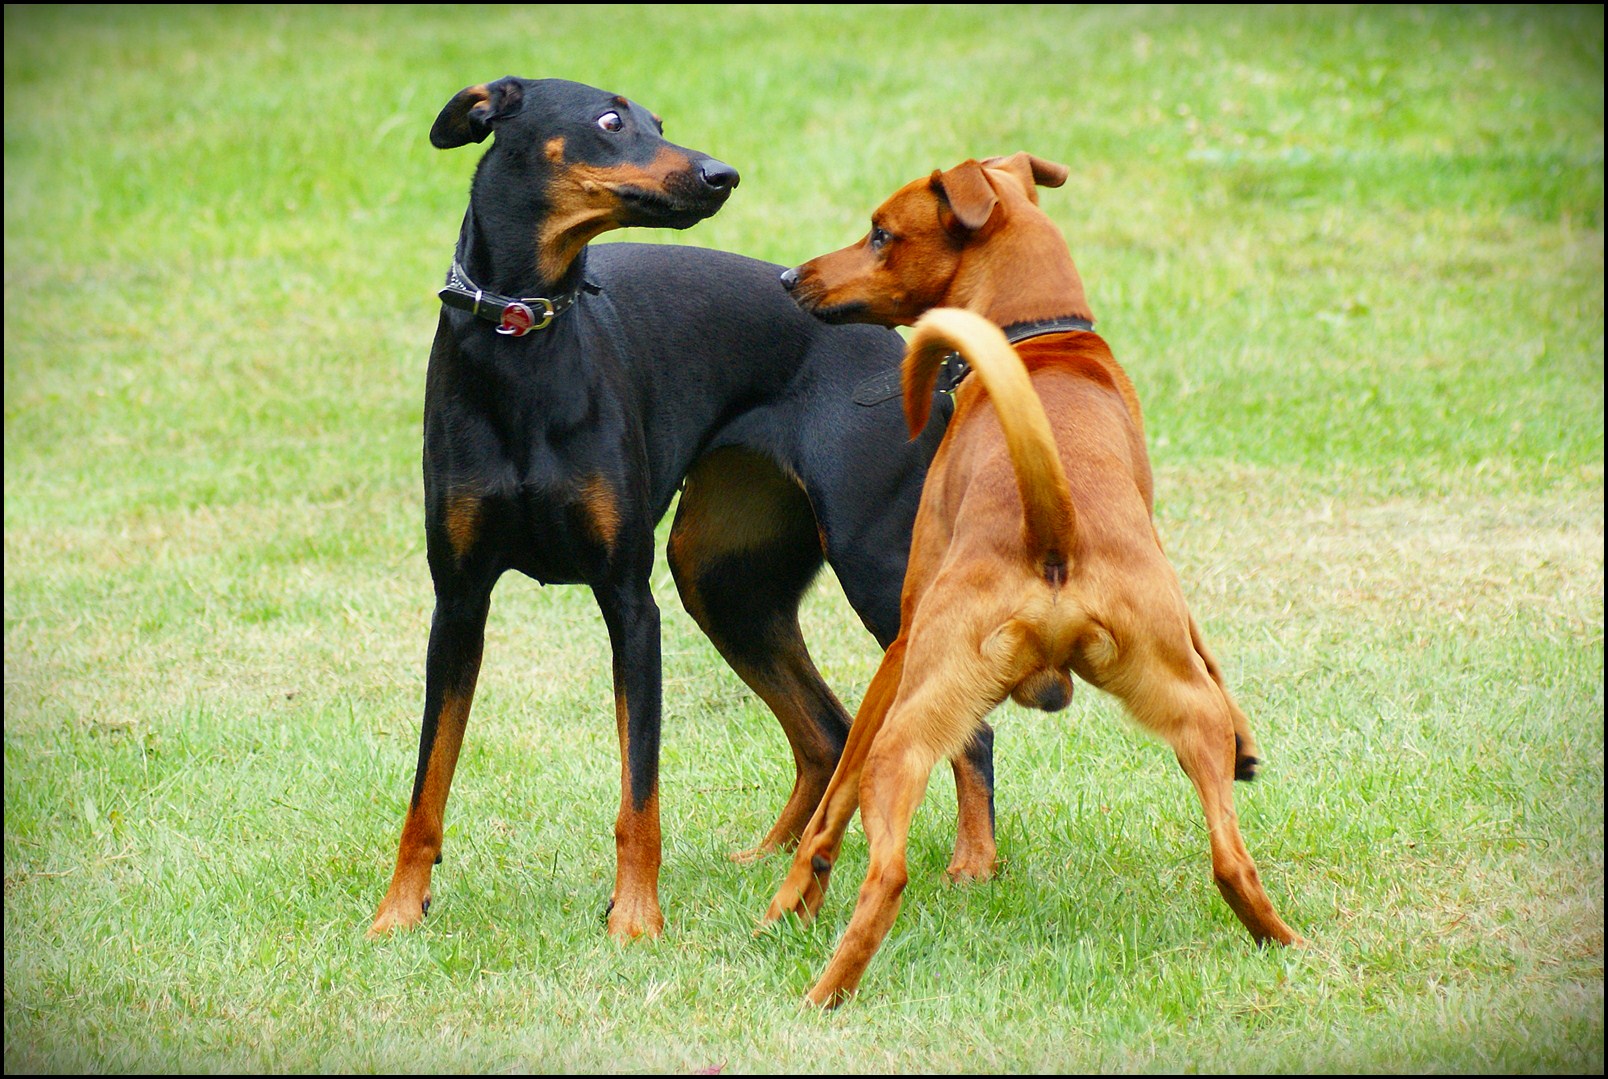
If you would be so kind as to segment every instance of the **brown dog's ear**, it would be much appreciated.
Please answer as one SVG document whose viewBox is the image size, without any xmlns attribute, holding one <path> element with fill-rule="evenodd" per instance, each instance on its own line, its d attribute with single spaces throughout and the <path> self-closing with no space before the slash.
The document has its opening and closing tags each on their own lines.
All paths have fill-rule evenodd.
<svg viewBox="0 0 1608 1079">
<path fill-rule="evenodd" d="M 437 149 L 447 149 L 484 141 L 492 132 L 492 125 L 517 113 L 522 105 L 524 81 L 512 75 L 491 83 L 467 87 L 452 98 L 438 115 L 430 132 L 430 141 Z"/>
<path fill-rule="evenodd" d="M 990 158 L 981 162 L 985 168 L 1008 171 L 1020 182 L 1031 200 L 1037 203 L 1036 186 L 1061 187 L 1071 173 L 1068 166 L 1038 158 L 1024 151 L 1008 156 Z"/>
<path fill-rule="evenodd" d="M 998 197 L 984 175 L 979 162 L 969 159 L 947 171 L 935 170 L 930 179 L 930 185 L 940 201 L 940 219 L 947 231 L 976 231 L 985 225 L 998 201 Z"/>
</svg>

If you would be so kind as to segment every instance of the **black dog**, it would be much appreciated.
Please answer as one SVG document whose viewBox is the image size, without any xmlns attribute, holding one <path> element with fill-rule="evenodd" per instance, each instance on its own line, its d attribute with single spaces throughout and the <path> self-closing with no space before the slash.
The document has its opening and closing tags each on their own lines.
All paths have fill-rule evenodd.
<svg viewBox="0 0 1608 1079">
<path fill-rule="evenodd" d="M 426 696 L 416 776 L 393 879 L 369 933 L 416 924 L 429 907 L 431 866 L 440 860 L 443 813 L 475 686 L 492 588 L 510 568 L 546 583 L 583 583 L 592 587 L 610 634 L 623 781 L 616 831 L 618 865 L 607 930 L 620 939 L 661 932 L 658 778 L 661 711 L 660 617 L 649 587 L 656 524 L 682 489 L 667 553 L 684 604 L 724 657 L 779 718 L 796 758 L 796 784 L 775 825 L 751 856 L 794 842 L 825 789 L 846 738 L 848 717 L 813 665 L 797 627 L 797 603 L 825 559 L 831 562 L 852 605 L 884 649 L 898 633 L 900 590 L 921 483 L 948 416 L 947 399 L 921 439 L 907 443 L 898 399 L 868 408 L 851 400 L 858 383 L 898 367 L 903 342 L 886 329 L 825 324 L 800 311 L 778 283 L 780 267 L 725 253 L 684 247 L 587 243 L 605 230 L 629 226 L 686 228 L 718 211 L 739 181 L 734 168 L 664 140 L 659 118 L 625 98 L 571 82 L 508 77 L 458 92 L 437 117 L 430 141 L 443 150 L 496 136 L 476 170 L 430 358 L 425 398 L 423 463 L 428 557 L 436 595 L 426 666 Z M 985 734 L 954 762 L 961 809 L 956 865 L 993 864 L 991 737 Z"/>
</svg>

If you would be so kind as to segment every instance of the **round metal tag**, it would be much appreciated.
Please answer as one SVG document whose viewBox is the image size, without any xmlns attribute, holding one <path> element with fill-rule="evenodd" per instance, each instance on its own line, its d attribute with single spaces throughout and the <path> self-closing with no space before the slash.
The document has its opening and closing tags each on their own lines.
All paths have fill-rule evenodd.
<svg viewBox="0 0 1608 1079">
<path fill-rule="evenodd" d="M 531 331 L 535 323 L 535 316 L 531 309 L 523 303 L 514 302 L 508 305 L 503 313 L 501 322 L 497 328 L 498 333 L 519 337 Z"/>
</svg>

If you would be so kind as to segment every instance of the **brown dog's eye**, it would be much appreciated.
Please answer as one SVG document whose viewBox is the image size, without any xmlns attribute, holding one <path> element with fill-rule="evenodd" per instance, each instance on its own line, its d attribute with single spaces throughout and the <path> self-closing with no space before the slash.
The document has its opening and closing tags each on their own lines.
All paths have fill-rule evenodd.
<svg viewBox="0 0 1608 1079">
<path fill-rule="evenodd" d="M 619 132 L 623 127 L 623 120 L 617 112 L 610 111 L 600 116 L 596 122 L 601 129 L 608 132 Z"/>
<path fill-rule="evenodd" d="M 879 227 L 873 227 L 870 234 L 869 239 L 870 246 L 872 250 L 879 250 L 893 239 L 892 235 L 885 230 Z"/>
</svg>

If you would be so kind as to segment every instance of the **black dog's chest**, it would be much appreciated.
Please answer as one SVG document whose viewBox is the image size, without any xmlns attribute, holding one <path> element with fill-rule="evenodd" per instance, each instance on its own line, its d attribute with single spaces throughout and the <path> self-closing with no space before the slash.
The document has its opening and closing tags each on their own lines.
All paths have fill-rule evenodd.
<svg viewBox="0 0 1608 1079">
<path fill-rule="evenodd" d="M 430 532 L 449 545 L 455 558 L 483 561 L 517 570 L 544 583 L 586 583 L 597 579 L 628 521 L 637 518 L 627 494 L 632 440 L 619 409 L 608 407 L 612 398 L 601 394 L 544 394 L 540 379 L 529 379 L 516 390 L 489 385 L 484 381 L 427 403 L 424 457 Z"/>
<path fill-rule="evenodd" d="M 597 570 L 606 560 L 607 552 L 600 535 L 588 525 L 584 501 L 575 492 L 566 497 L 548 495 L 528 496 L 502 508 L 498 516 L 510 526 L 502 542 L 510 567 L 545 584 L 583 583 L 595 578 Z"/>
<path fill-rule="evenodd" d="M 489 468 L 473 478 L 462 474 L 449 490 L 429 500 L 437 507 L 431 515 L 459 557 L 489 560 L 497 566 L 511 568 L 547 584 L 592 582 L 606 564 L 618 539 L 626 512 L 618 492 L 618 478 L 601 470 L 586 472 L 543 470 L 522 473 L 505 462 L 503 468 Z"/>
<path fill-rule="evenodd" d="M 618 541 L 623 521 L 638 518 L 634 508 L 627 504 L 623 444 L 617 433 L 606 437 L 605 430 L 592 430 L 553 442 L 538 437 L 510 450 L 499 459 L 482 462 L 480 487 L 488 540 L 511 567 L 545 583 L 580 583 L 594 580 Z"/>
</svg>

